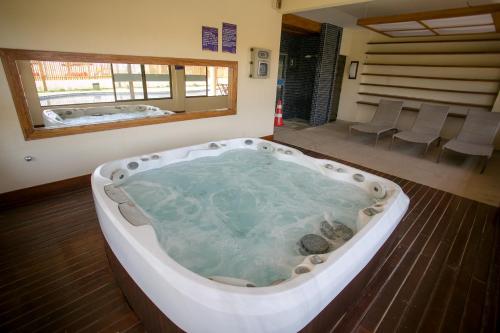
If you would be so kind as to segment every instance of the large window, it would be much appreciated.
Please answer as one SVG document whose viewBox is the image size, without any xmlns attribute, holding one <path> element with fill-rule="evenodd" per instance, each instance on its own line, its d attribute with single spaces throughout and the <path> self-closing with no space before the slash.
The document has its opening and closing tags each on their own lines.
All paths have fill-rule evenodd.
<svg viewBox="0 0 500 333">
<path fill-rule="evenodd" d="M 153 56 L 102 54 L 11 49 L 0 48 L 0 57 L 16 109 L 21 129 L 26 140 L 40 139 L 121 128 L 233 115 L 237 113 L 237 83 L 238 63 L 234 61 L 177 58 Z M 185 87 L 184 74 L 191 76 L 189 92 L 201 96 L 222 96 L 208 98 L 198 97 L 197 101 L 182 103 L 186 99 L 183 92 L 180 96 L 173 96 L 175 91 L 182 91 Z M 193 65 L 199 66 L 191 71 Z"/>
<path fill-rule="evenodd" d="M 213 96 L 224 96 L 228 95 L 228 67 L 204 66 L 185 66 L 185 75 L 186 97 Z"/>
<path fill-rule="evenodd" d="M 111 102 L 133 100 L 142 100 L 171 98 L 170 65 L 133 64 L 74 62 L 44 61 L 31 61 L 31 68 L 41 106 L 49 106 Z"/>
</svg>

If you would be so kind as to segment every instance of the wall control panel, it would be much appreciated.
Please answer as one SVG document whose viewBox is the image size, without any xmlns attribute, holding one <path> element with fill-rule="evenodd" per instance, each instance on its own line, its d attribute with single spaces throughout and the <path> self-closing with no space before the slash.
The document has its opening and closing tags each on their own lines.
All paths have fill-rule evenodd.
<svg viewBox="0 0 500 333">
<path fill-rule="evenodd" d="M 269 77 L 271 56 L 271 51 L 267 49 L 257 48 L 254 47 L 250 49 L 251 53 L 251 59 L 250 66 L 251 70 L 250 77 L 258 79 L 264 79 Z"/>
</svg>

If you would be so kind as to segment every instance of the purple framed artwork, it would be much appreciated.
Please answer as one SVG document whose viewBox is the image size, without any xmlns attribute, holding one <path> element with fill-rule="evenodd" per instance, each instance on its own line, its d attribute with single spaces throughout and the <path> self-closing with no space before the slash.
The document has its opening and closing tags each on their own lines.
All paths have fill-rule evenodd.
<svg viewBox="0 0 500 333">
<path fill-rule="evenodd" d="M 202 50 L 205 50 L 217 52 L 218 50 L 218 28 L 212 27 L 202 26 Z"/>
<path fill-rule="evenodd" d="M 237 33 L 237 26 L 234 24 L 227 23 L 223 23 L 222 28 L 222 52 L 235 53 L 236 53 Z"/>
</svg>

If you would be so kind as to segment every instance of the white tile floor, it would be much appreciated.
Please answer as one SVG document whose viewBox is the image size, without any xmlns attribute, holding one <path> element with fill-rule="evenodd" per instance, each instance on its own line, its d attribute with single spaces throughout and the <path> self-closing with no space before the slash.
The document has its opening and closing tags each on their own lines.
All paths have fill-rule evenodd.
<svg viewBox="0 0 500 333">
<path fill-rule="evenodd" d="M 410 180 L 468 198 L 500 207 L 500 152 L 496 151 L 483 175 L 479 173 L 481 165 L 480 161 L 474 157 L 467 157 L 450 152 L 443 154 L 440 164 L 435 163 L 439 148 L 430 149 L 428 154 L 422 157 L 423 147 L 399 141 L 389 151 L 390 135 L 380 139 L 378 145 L 374 148 L 374 136 L 356 133 L 348 139 L 348 122 L 337 121 L 320 127 L 299 128 L 285 127 L 275 128 L 274 139 L 335 157 L 403 178 Z"/>
</svg>

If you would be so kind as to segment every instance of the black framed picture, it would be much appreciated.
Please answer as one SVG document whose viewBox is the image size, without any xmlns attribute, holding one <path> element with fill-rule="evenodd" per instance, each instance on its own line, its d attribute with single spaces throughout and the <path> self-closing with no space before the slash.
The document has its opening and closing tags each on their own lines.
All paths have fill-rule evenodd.
<svg viewBox="0 0 500 333">
<path fill-rule="evenodd" d="M 357 73 L 358 69 L 359 61 L 351 61 L 349 71 L 349 79 L 356 79 L 357 77 Z"/>
</svg>

